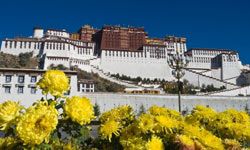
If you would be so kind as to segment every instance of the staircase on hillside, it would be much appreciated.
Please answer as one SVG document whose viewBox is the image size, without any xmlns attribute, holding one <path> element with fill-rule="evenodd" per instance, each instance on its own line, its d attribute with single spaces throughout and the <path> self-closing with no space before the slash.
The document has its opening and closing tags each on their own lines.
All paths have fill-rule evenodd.
<svg viewBox="0 0 250 150">
<path fill-rule="evenodd" d="M 203 77 L 211 79 L 217 81 L 215 82 L 220 82 L 221 84 L 225 84 L 233 86 L 232 87 L 231 89 L 241 87 L 233 83 L 223 80 L 218 79 L 210 76 L 205 75 L 202 73 L 197 72 L 189 69 L 187 68 L 185 68 L 185 72 L 186 71 L 196 74 L 200 76 L 204 76 Z"/>
<path fill-rule="evenodd" d="M 120 80 L 116 78 L 110 76 L 110 74 L 106 73 L 101 69 L 100 69 L 97 67 L 93 65 L 89 65 L 92 67 L 92 72 L 95 73 L 96 73 L 101 77 L 112 82 L 122 85 L 126 87 L 135 88 L 143 88 L 143 87 L 132 83 L 132 82 Z"/>
<path fill-rule="evenodd" d="M 226 89 L 219 91 L 210 92 L 201 94 L 202 95 L 212 95 L 227 96 L 239 96 L 240 94 L 246 96 L 250 95 L 250 87 L 249 85 L 247 86 L 238 87 L 231 89 Z"/>
</svg>

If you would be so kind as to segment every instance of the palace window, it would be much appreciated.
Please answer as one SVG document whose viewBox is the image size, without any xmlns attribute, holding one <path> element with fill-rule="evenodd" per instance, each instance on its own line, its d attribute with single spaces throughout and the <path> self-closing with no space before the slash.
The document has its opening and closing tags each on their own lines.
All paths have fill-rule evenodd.
<svg viewBox="0 0 250 150">
<path fill-rule="evenodd" d="M 14 44 L 14 48 L 18 47 L 17 46 L 17 41 L 15 41 Z"/>
<path fill-rule="evenodd" d="M 12 48 L 12 42 L 10 40 L 10 48 Z"/>
<path fill-rule="evenodd" d="M 24 87 L 22 86 L 18 86 L 18 91 L 17 92 L 21 94 L 24 92 Z"/>
<path fill-rule="evenodd" d="M 36 88 L 35 87 L 31 87 L 31 94 L 36 94 Z"/>
<path fill-rule="evenodd" d="M 22 76 L 18 76 L 18 83 L 24 83 L 24 75 L 20 75 Z"/>
<path fill-rule="evenodd" d="M 9 47 L 8 46 L 8 41 L 6 41 L 5 44 L 5 48 Z"/>
<path fill-rule="evenodd" d="M 10 86 L 6 86 L 5 89 L 5 93 L 11 93 L 11 87 Z"/>
<path fill-rule="evenodd" d="M 35 83 L 37 80 L 37 76 L 31 76 L 31 83 Z"/>
<path fill-rule="evenodd" d="M 6 83 L 12 82 L 11 81 L 12 76 L 10 75 L 6 75 L 5 80 Z"/>
</svg>

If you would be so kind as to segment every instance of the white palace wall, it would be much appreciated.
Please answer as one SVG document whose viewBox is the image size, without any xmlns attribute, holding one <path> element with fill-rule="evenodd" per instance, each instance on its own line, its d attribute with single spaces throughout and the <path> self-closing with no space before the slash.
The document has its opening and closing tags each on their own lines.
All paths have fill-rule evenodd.
<svg viewBox="0 0 250 150">
<path fill-rule="evenodd" d="M 8 40 L 4 40 L 6 41 L 2 41 L 1 47 L 1 51 L 5 53 L 16 55 L 19 55 L 20 53 L 33 52 L 33 55 L 36 56 L 39 54 L 42 43 L 37 41 L 22 41 Z"/>
<path fill-rule="evenodd" d="M 115 56 L 111 56 L 107 55 L 106 57 L 105 51 L 102 51 L 100 62 L 100 69 L 101 69 L 105 72 L 112 74 L 116 74 L 117 73 L 132 77 L 136 77 L 140 76 L 142 78 L 146 78 L 155 79 L 155 78 L 168 80 L 172 80 L 172 77 L 170 68 L 167 63 L 167 58 L 163 58 L 159 59 L 155 58 L 149 58 L 145 57 L 142 52 L 129 52 L 128 55 L 120 55 L 119 53 L 125 53 L 119 51 L 118 56 L 114 55 Z M 135 53 L 137 53 L 135 58 L 134 55 Z M 139 53 L 139 58 L 138 56 Z M 130 56 L 132 55 L 133 57 Z"/>
</svg>

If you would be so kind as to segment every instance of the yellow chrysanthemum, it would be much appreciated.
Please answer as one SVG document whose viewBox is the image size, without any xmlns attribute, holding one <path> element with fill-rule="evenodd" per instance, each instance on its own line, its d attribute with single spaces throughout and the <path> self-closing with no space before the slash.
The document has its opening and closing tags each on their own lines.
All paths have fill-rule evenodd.
<svg viewBox="0 0 250 150">
<path fill-rule="evenodd" d="M 3 150 L 10 150 L 14 149 L 15 145 L 16 147 L 17 141 L 17 140 L 11 137 L 6 137 L 4 138 L 0 138 L 0 149 Z"/>
<path fill-rule="evenodd" d="M 38 102 L 37 104 L 28 108 L 25 114 L 21 117 L 19 122 L 18 123 L 16 128 L 17 132 L 18 135 L 25 145 L 28 144 L 28 145 L 32 145 L 41 144 L 44 140 L 47 142 L 50 135 L 52 131 L 57 128 L 56 127 L 58 122 L 58 113 L 56 109 L 55 109 L 53 105 L 49 105 L 45 102 Z"/>
<path fill-rule="evenodd" d="M 146 147 L 147 150 L 164 150 L 164 146 L 161 139 L 159 138 L 160 137 L 152 136 L 151 140 L 147 142 Z"/>
<path fill-rule="evenodd" d="M 138 128 L 144 133 L 150 132 L 154 132 L 153 130 L 156 124 L 154 120 L 154 116 L 150 114 L 142 114 L 138 119 Z"/>
<path fill-rule="evenodd" d="M 155 116 L 161 115 L 168 116 L 168 117 L 180 120 L 182 119 L 182 117 L 179 112 L 178 112 L 175 110 L 168 109 L 163 107 L 159 107 L 159 106 L 154 105 L 150 107 L 148 111 L 149 111 L 149 113 Z"/>
<path fill-rule="evenodd" d="M 63 150 L 75 150 L 80 149 L 75 146 L 70 142 L 68 143 L 64 145 L 63 146 Z"/>
<path fill-rule="evenodd" d="M 64 111 L 66 115 L 72 119 L 72 121 L 79 123 L 80 125 L 84 125 L 90 123 L 92 119 L 95 119 L 93 106 L 88 98 L 84 97 L 73 96 L 72 98 L 68 98 L 64 106 Z"/>
<path fill-rule="evenodd" d="M 224 150 L 224 148 L 221 139 L 217 137 L 210 132 L 204 129 L 199 127 L 200 126 L 188 125 L 190 124 L 185 124 L 184 127 L 183 134 L 194 140 L 196 146 L 197 146 L 201 148 L 209 149 Z"/>
<path fill-rule="evenodd" d="M 219 132 L 220 132 L 220 136 L 223 138 L 228 138 L 235 139 L 241 141 L 250 141 L 250 126 L 248 125 L 237 123 L 229 123 L 222 125 L 218 126 Z"/>
<path fill-rule="evenodd" d="M 163 131 L 167 133 L 171 133 L 175 132 L 172 130 L 177 129 L 181 127 L 181 125 L 179 121 L 166 116 L 160 115 L 161 116 L 156 116 L 155 118 L 156 122 L 156 126 L 154 130 L 157 132 L 161 132 Z"/>
<path fill-rule="evenodd" d="M 241 145 L 237 140 L 233 139 L 225 139 L 224 141 L 225 149 L 228 150 L 241 150 L 241 148 L 242 150 Z"/>
<path fill-rule="evenodd" d="M 120 141 L 120 142 L 124 150 L 145 150 L 145 147 L 146 141 L 145 141 L 141 138 L 143 137 L 131 136 L 128 138 L 122 138 L 121 136 Z"/>
<path fill-rule="evenodd" d="M 224 139 L 227 138 L 231 139 L 235 139 L 239 141 L 244 142 L 250 141 L 250 119 L 249 115 L 245 112 L 238 111 L 233 109 L 230 109 L 220 113 L 216 116 L 216 120 L 213 121 L 210 126 L 213 128 L 211 130 L 218 136 Z"/>
<path fill-rule="evenodd" d="M 234 123 L 249 124 L 250 122 L 250 117 L 246 112 L 234 110 L 235 109 L 229 109 L 223 112 L 219 113 L 216 119 L 218 119 L 215 121 L 218 121 L 222 123 Z"/>
<path fill-rule="evenodd" d="M 185 118 L 185 121 L 190 123 L 191 124 L 200 125 L 204 127 L 209 128 L 210 123 L 216 119 L 217 113 L 216 111 L 211 108 L 208 108 L 204 106 L 199 105 L 195 107 L 192 111 L 192 113 Z"/>
<path fill-rule="evenodd" d="M 194 141 L 187 136 L 185 135 L 177 135 L 176 138 L 177 142 L 181 145 L 180 146 L 194 149 L 195 145 Z"/>
<path fill-rule="evenodd" d="M 44 94 L 48 94 L 49 93 L 54 96 L 56 97 L 60 97 L 66 92 L 69 90 L 69 80 L 67 76 L 66 76 L 64 72 L 57 70 L 48 70 L 50 71 L 46 71 L 46 72 L 43 76 L 39 81 L 37 84 L 42 90 Z"/>
<path fill-rule="evenodd" d="M 125 106 L 121 106 L 111 109 L 111 110 L 104 113 L 100 116 L 100 121 L 103 122 L 107 121 L 108 120 L 113 120 L 118 121 L 122 124 L 120 125 L 124 125 L 128 122 L 132 122 L 130 121 L 134 120 L 134 116 L 132 107 L 131 107 L 127 105 L 123 105 Z"/>
<path fill-rule="evenodd" d="M 117 122 L 113 120 L 108 120 L 110 121 L 107 121 L 103 124 L 101 124 L 100 129 L 100 134 L 103 139 L 108 139 L 110 142 L 113 134 L 115 134 L 113 135 L 118 136 L 120 135 L 119 131 L 120 133 L 120 127 L 121 129 L 119 122 Z"/>
<path fill-rule="evenodd" d="M 15 123 L 16 118 L 19 116 L 20 112 L 21 108 L 22 110 L 22 106 L 20 106 L 18 102 L 8 101 L 5 102 L 1 104 L 0 105 L 0 130 L 4 130 L 8 129 L 11 125 Z"/>
<path fill-rule="evenodd" d="M 121 135 L 119 139 L 121 144 L 122 145 L 124 150 L 143 150 L 145 149 L 145 145 L 146 141 L 143 140 L 142 137 L 141 133 L 138 128 L 138 125 L 135 123 L 133 123 L 128 126 L 122 129 L 121 134 L 119 135 Z"/>
</svg>

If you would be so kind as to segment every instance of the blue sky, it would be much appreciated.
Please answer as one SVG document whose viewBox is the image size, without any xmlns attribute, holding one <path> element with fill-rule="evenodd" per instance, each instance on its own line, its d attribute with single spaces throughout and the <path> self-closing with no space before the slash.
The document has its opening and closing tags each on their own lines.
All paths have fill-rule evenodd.
<svg viewBox="0 0 250 150">
<path fill-rule="evenodd" d="M 250 63 L 250 6 L 250 0 L 161 0 L 113 0 L 52 0 L 6 0 L 1 2 L 0 9 L 0 39 L 8 37 L 21 36 L 27 36 L 32 35 L 32 30 L 34 26 L 39 26 L 45 28 L 52 28 L 65 29 L 71 32 L 78 30 L 84 24 L 89 24 L 98 28 L 105 24 L 144 27 L 151 37 L 163 37 L 167 35 L 184 36 L 188 38 L 187 48 L 197 47 L 208 48 L 223 48 L 236 50 L 240 53 L 240 57 L 243 63 Z"/>
</svg>

